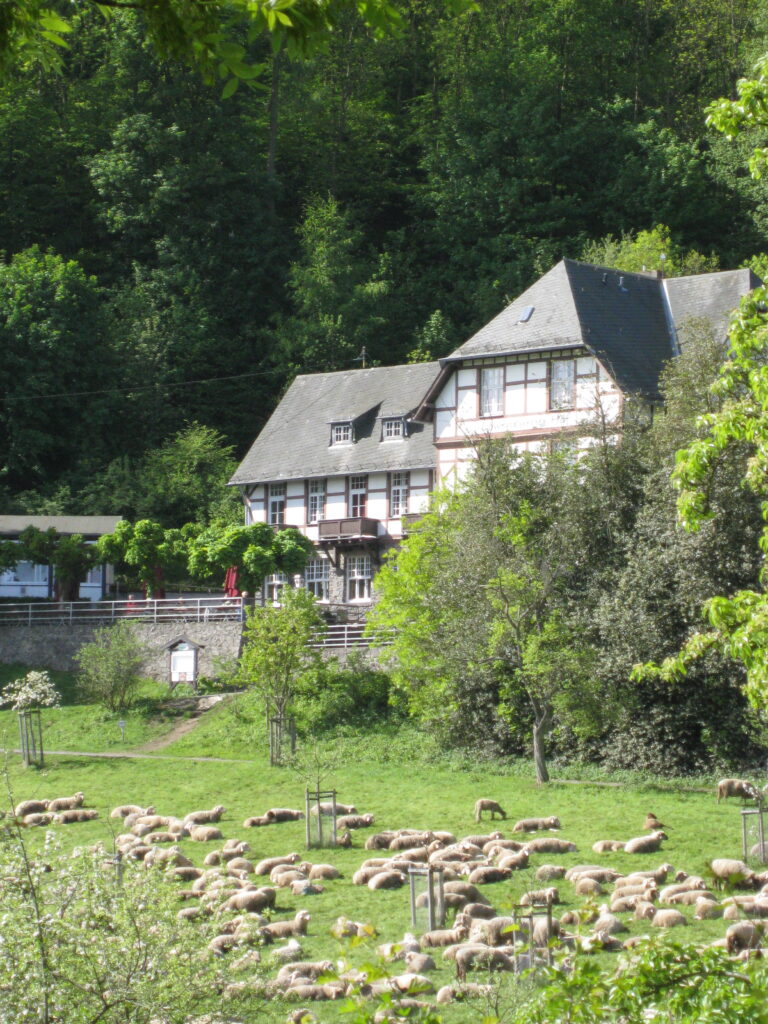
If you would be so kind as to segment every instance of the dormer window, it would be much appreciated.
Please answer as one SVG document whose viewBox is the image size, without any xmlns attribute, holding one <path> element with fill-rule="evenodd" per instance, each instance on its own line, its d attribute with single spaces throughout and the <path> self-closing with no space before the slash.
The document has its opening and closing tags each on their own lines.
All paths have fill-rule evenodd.
<svg viewBox="0 0 768 1024">
<path fill-rule="evenodd" d="M 331 424 L 331 445 L 351 444 L 353 441 L 352 421 L 345 421 Z"/>
<path fill-rule="evenodd" d="M 382 420 L 382 441 L 395 440 L 405 438 L 405 420 L 401 417 L 389 417 Z"/>
</svg>

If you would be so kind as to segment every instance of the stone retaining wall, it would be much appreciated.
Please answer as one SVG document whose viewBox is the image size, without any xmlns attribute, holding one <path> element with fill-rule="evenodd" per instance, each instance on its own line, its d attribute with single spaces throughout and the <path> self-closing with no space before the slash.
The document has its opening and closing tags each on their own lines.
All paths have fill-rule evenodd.
<svg viewBox="0 0 768 1024">
<path fill-rule="evenodd" d="M 169 658 L 165 646 L 182 636 L 202 646 L 199 655 L 199 675 L 211 676 L 215 673 L 214 659 L 236 660 L 240 652 L 242 624 L 238 622 L 204 623 L 178 621 L 158 624 L 135 622 L 134 627 L 148 654 L 143 666 L 144 674 L 161 681 L 169 680 Z M 93 639 L 95 626 L 61 624 L 28 627 L 0 626 L 0 663 L 20 663 L 31 667 L 70 671 L 76 669 L 74 656 L 81 646 Z"/>
</svg>

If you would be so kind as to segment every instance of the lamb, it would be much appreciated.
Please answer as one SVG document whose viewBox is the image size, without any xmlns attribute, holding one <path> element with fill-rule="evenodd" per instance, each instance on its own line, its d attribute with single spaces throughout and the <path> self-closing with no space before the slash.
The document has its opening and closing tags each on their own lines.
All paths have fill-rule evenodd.
<svg viewBox="0 0 768 1024">
<path fill-rule="evenodd" d="M 592 847 L 592 851 L 597 853 L 616 852 L 624 851 L 625 846 L 625 842 L 614 840 L 597 840 Z"/>
<path fill-rule="evenodd" d="M 189 836 L 193 841 L 202 842 L 206 842 L 218 840 L 223 838 L 222 832 L 217 828 L 210 826 L 192 824 L 189 830 Z"/>
<path fill-rule="evenodd" d="M 661 927 L 666 928 L 680 926 L 686 926 L 688 923 L 686 918 L 681 912 L 671 908 L 663 908 L 656 911 L 651 921 L 652 927 Z"/>
<path fill-rule="evenodd" d="M 47 810 L 54 812 L 60 812 L 75 809 L 81 807 L 84 801 L 84 794 L 78 791 L 74 796 L 57 798 L 49 802 Z"/>
<path fill-rule="evenodd" d="M 125 818 L 129 815 L 135 815 L 138 817 L 154 814 L 156 809 L 152 806 L 145 808 L 135 805 L 121 805 L 113 809 L 110 813 L 110 818 Z"/>
<path fill-rule="evenodd" d="M 374 824 L 375 819 L 373 814 L 368 813 L 360 815 L 350 814 L 341 816 L 337 818 L 337 829 L 358 829 L 370 827 Z"/>
<path fill-rule="evenodd" d="M 493 820 L 497 814 L 506 821 L 507 815 L 501 806 L 497 801 L 489 799 L 481 798 L 476 801 L 474 808 L 474 818 L 476 822 L 480 822 L 482 817 L 483 812 L 490 812 L 491 820 Z"/>
<path fill-rule="evenodd" d="M 717 786 L 717 802 L 732 797 L 739 797 L 743 800 L 754 800 L 759 802 L 761 799 L 761 795 L 756 786 L 752 783 L 748 781 L 739 779 L 728 778 L 720 780 Z"/>
<path fill-rule="evenodd" d="M 218 805 L 210 810 L 201 810 L 191 812 L 184 817 L 185 824 L 204 825 L 218 823 L 226 809 L 222 805 Z"/>
<path fill-rule="evenodd" d="M 266 816 L 253 816 L 244 820 L 243 825 L 244 828 L 265 826 L 272 823 L 272 820 L 267 818 Z"/>
<path fill-rule="evenodd" d="M 25 827 L 36 826 L 45 826 L 49 824 L 53 821 L 54 815 L 50 813 L 35 812 L 24 815 L 22 819 L 22 823 Z"/>
<path fill-rule="evenodd" d="M 90 821 L 99 817 L 98 811 L 91 809 L 70 809 L 55 815 L 53 821 L 56 824 L 68 824 L 72 823 Z"/>
<path fill-rule="evenodd" d="M 44 799 L 42 800 L 29 800 L 23 801 L 16 806 L 14 813 L 17 818 L 24 818 L 27 814 L 44 812 L 48 809 L 49 800 Z"/>
<path fill-rule="evenodd" d="M 308 924 L 312 917 L 307 910 L 298 910 L 292 921 L 284 921 L 272 922 L 259 929 L 259 935 L 264 943 L 268 944 L 278 939 L 294 937 L 307 934 Z"/>
<path fill-rule="evenodd" d="M 657 852 L 661 847 L 661 843 L 669 837 L 662 831 L 657 830 L 646 836 L 633 838 L 627 841 L 624 848 L 625 852 L 630 854 L 639 853 L 643 854 Z"/>
<path fill-rule="evenodd" d="M 287 808 L 273 808 L 266 811 L 263 817 L 270 822 L 279 823 L 302 820 L 305 816 L 303 811 Z"/>
<path fill-rule="evenodd" d="M 556 815 L 544 818 L 532 818 L 519 820 L 513 827 L 513 832 L 528 832 L 549 829 L 561 829 L 561 824 Z"/>
</svg>

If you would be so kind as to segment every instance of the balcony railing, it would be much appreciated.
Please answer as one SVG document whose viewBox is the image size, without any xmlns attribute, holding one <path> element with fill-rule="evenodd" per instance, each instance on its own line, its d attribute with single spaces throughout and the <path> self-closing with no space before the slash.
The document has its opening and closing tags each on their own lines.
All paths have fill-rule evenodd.
<svg viewBox="0 0 768 1024">
<path fill-rule="evenodd" d="M 72 624 L 76 623 L 98 625 L 110 624 L 118 620 L 130 619 L 152 623 L 177 621 L 182 622 L 239 621 L 242 617 L 242 598 L 201 597 L 164 599 L 96 601 L 0 603 L 0 625 L 13 625 L 30 626 L 52 624 Z"/>
<path fill-rule="evenodd" d="M 326 648 L 373 647 L 387 646 L 393 642 L 393 635 L 391 631 L 380 632 L 373 636 L 364 636 L 365 623 L 351 623 L 333 624 L 315 633 L 310 646 L 314 648 Z"/>
<path fill-rule="evenodd" d="M 375 539 L 378 535 L 378 520 L 365 517 L 357 517 L 333 520 L 323 520 L 318 523 L 318 538 L 321 543 L 325 541 L 340 541 L 362 539 Z"/>
<path fill-rule="evenodd" d="M 401 516 L 401 531 L 404 536 L 408 534 L 412 528 L 414 524 L 418 522 L 422 517 L 422 513 L 408 513 Z"/>
</svg>

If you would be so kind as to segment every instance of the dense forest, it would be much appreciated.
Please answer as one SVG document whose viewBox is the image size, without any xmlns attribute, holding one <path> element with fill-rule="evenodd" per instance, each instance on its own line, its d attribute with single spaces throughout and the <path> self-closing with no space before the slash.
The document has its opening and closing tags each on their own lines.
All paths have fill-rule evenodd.
<svg viewBox="0 0 768 1024">
<path fill-rule="evenodd" d="M 432 0 L 410 0 L 402 32 L 376 41 L 359 21 L 342 19 L 323 50 L 301 61 L 257 38 L 248 55 L 263 71 L 227 98 L 196 71 L 161 60 L 145 37 L 140 15 L 124 10 L 105 19 L 95 9 L 77 14 L 59 73 L 23 68 L 1 87 L 0 330 L 5 357 L 0 377 L 3 503 L 7 511 L 156 514 L 145 483 L 180 442 L 199 460 L 241 456 L 294 373 L 356 366 L 361 353 L 382 364 L 447 353 L 561 256 L 593 255 L 603 241 L 665 224 L 675 245 L 702 253 L 709 266 L 733 267 L 768 248 L 768 192 L 744 170 L 749 137 L 731 143 L 706 129 L 703 108 L 717 96 L 732 94 L 736 81 L 768 45 L 768 6 L 760 0 L 531 0 L 486 0 L 479 10 L 454 15 Z"/>
</svg>

